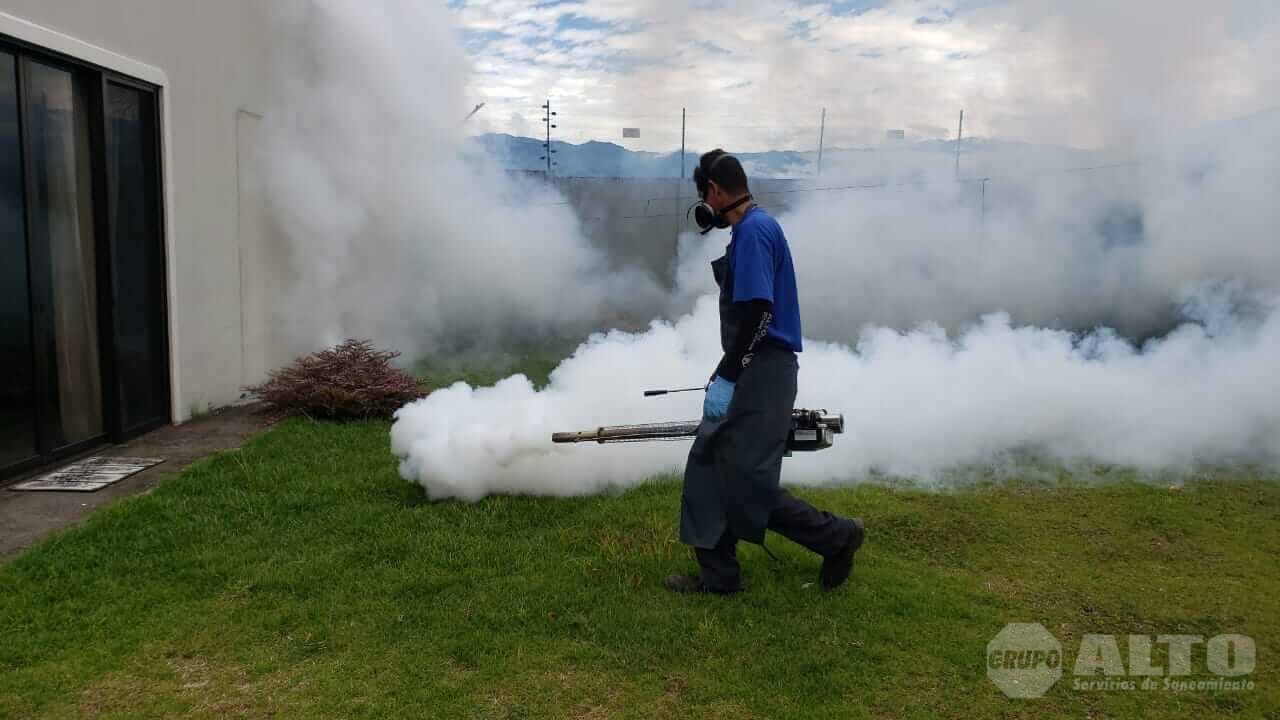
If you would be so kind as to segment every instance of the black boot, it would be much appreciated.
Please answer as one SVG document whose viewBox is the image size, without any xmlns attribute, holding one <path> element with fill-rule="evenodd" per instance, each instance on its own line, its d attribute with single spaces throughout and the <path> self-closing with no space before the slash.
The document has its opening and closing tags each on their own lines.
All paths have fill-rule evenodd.
<svg viewBox="0 0 1280 720">
<path fill-rule="evenodd" d="M 854 517 L 851 522 L 849 536 L 845 546 L 837 553 L 824 559 L 820 572 L 820 581 L 823 588 L 829 590 L 835 589 L 844 583 L 852 573 L 854 562 L 854 555 L 863 543 L 865 532 L 863 520 Z"/>
</svg>

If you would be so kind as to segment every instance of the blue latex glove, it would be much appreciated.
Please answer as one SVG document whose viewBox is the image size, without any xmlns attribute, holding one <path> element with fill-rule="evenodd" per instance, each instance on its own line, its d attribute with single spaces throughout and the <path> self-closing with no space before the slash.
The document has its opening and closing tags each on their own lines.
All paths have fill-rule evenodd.
<svg viewBox="0 0 1280 720">
<path fill-rule="evenodd" d="M 735 388 L 734 383 L 717 375 L 708 387 L 704 401 L 704 419 L 712 421 L 722 420 L 726 416 Z"/>
</svg>

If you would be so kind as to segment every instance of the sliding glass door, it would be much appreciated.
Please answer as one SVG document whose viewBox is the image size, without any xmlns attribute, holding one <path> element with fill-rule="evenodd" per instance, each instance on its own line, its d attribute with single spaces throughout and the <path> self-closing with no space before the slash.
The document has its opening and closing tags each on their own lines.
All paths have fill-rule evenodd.
<svg viewBox="0 0 1280 720">
<path fill-rule="evenodd" d="M 106 156 L 108 209 L 107 224 L 110 233 L 114 336 L 120 420 L 124 432 L 165 422 L 169 416 L 169 391 L 164 254 L 159 182 L 158 105 L 154 91 L 110 81 L 105 84 Z"/>
<path fill-rule="evenodd" d="M 31 459 L 36 455 L 35 403 L 26 240 L 22 160 L 17 87 L 17 57 L 0 52 L 0 369 L 4 369 L 0 376 L 0 469 Z"/>
<path fill-rule="evenodd" d="M 102 378 L 100 358 L 97 269 L 87 86 L 68 70 L 29 60 L 24 62 L 25 124 L 28 175 L 27 199 L 36 367 L 39 381 L 43 438 L 49 451 L 101 437 L 104 432 Z"/>
<path fill-rule="evenodd" d="M 158 95 L 156 88 L 0 39 L 0 479 L 109 440 L 122 440 L 169 421 L 170 398 Z"/>
</svg>

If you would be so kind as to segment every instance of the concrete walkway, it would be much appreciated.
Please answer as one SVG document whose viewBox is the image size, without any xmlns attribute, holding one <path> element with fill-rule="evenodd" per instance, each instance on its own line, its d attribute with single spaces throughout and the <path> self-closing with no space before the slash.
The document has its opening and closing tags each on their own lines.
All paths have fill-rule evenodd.
<svg viewBox="0 0 1280 720">
<path fill-rule="evenodd" d="M 16 492 L 0 486 L 0 561 L 8 560 L 54 533 L 78 523 L 98 509 L 124 498 L 148 492 L 165 480 L 175 476 L 193 463 L 216 453 L 237 448 L 266 428 L 267 420 L 255 413 L 255 407 L 236 407 L 178 426 L 165 427 L 124 444 L 102 448 L 90 455 L 164 458 L 165 462 L 96 492 Z"/>
</svg>

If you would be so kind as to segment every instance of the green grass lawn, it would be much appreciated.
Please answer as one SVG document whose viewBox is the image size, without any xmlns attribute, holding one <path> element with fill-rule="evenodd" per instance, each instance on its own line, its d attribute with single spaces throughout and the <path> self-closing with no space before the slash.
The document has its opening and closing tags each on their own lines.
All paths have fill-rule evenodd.
<svg viewBox="0 0 1280 720">
<path fill-rule="evenodd" d="M 800 493 L 822 506 L 866 518 L 869 537 L 851 585 L 829 594 L 816 589 L 817 559 L 777 538 L 771 543 L 779 562 L 750 545 L 741 549 L 749 592 L 732 598 L 671 596 L 659 587 L 664 574 L 691 568 L 690 556 L 676 540 L 679 487 L 670 477 L 618 496 L 571 499 L 494 498 L 476 504 L 430 503 L 396 475 L 385 423 L 325 424 L 291 419 L 238 452 L 207 460 L 154 492 L 98 513 L 89 521 L 0 567 L 0 718 L 68 717 L 763 718 L 948 717 L 1277 717 L 1280 695 L 1275 649 L 1280 638 L 1280 481 L 1247 469 L 1205 474 L 1177 491 L 1121 479 L 1109 484 L 1007 482 L 943 494 L 874 485 Z M 1008 700 L 985 676 L 985 645 L 1008 622 L 1041 622 L 1062 640 L 1071 662 L 1084 633 L 1250 635 L 1259 647 L 1253 692 L 1134 693 L 1073 691 L 1068 673 L 1043 700 Z M 1206 678 L 1202 645 L 1192 667 Z"/>
</svg>

